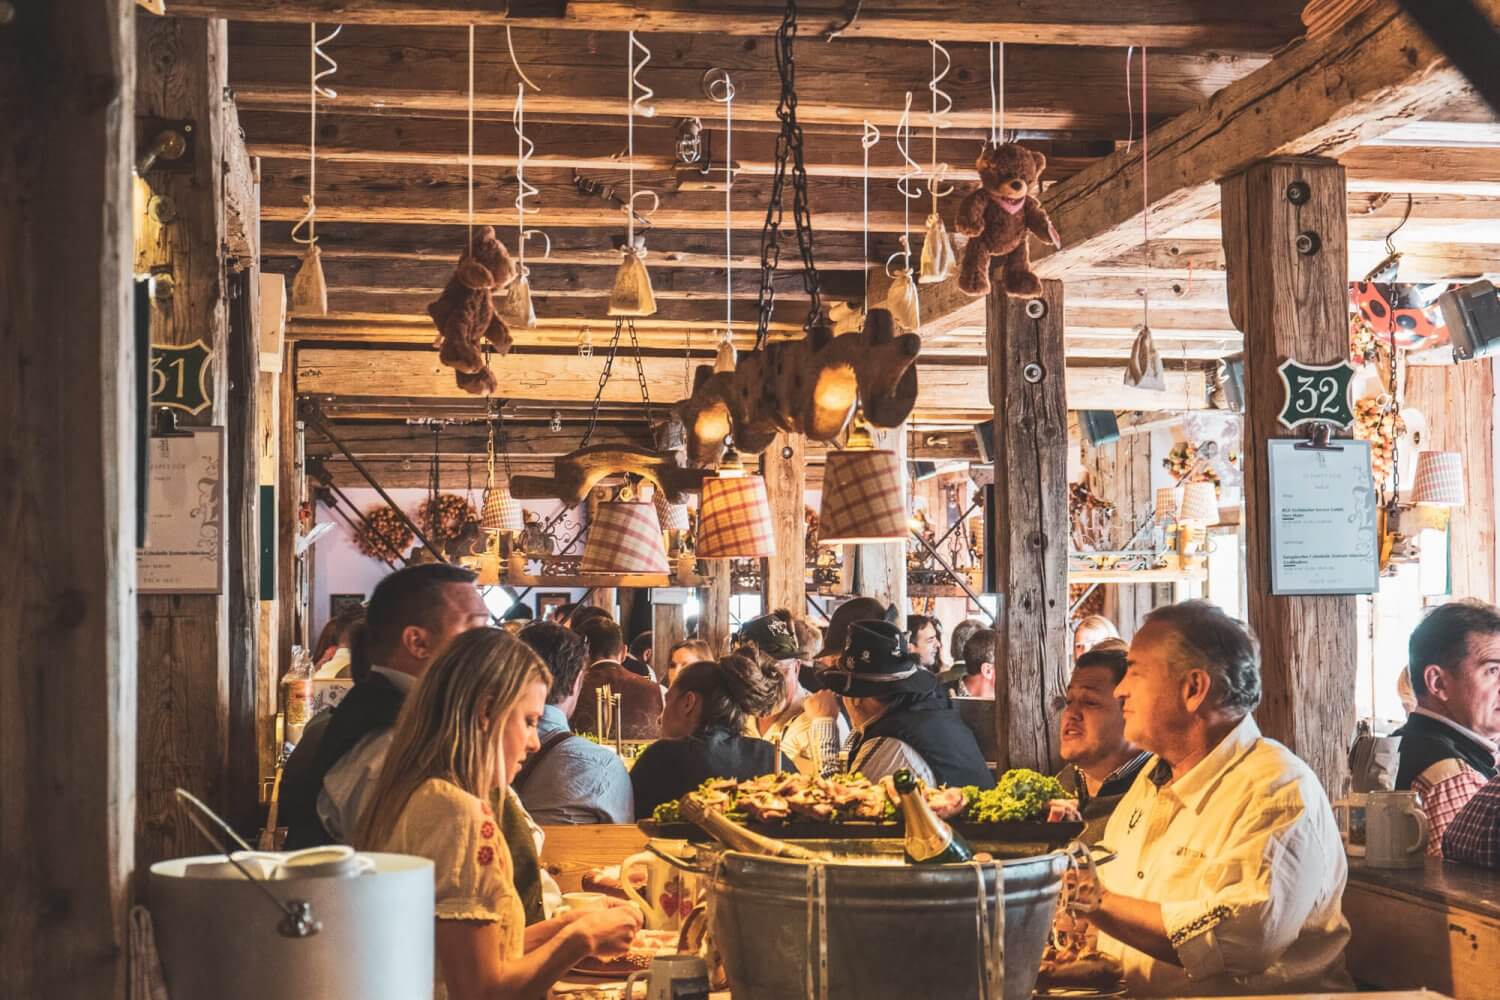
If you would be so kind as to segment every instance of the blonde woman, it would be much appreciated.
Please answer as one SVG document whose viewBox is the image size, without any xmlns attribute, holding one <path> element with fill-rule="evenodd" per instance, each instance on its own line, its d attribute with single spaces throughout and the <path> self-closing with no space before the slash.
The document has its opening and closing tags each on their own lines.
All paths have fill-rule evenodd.
<svg viewBox="0 0 1500 1000">
<path fill-rule="evenodd" d="M 435 867 L 436 913 L 436 1000 L 534 1000 L 586 955 L 610 956 L 627 951 L 641 918 L 628 906 L 571 915 L 524 927 L 523 905 L 515 887 L 511 857 L 489 802 L 496 793 L 504 794 L 528 752 L 538 749 L 537 729 L 551 677 L 540 659 L 526 646 L 499 629 L 481 628 L 458 637 L 428 670 L 403 706 L 377 787 L 361 823 L 357 844 L 367 849 L 409 854 L 432 859 Z"/>
<path fill-rule="evenodd" d="M 1073 656 L 1074 660 L 1107 639 L 1119 640 L 1121 638 L 1117 628 L 1109 619 L 1099 615 L 1090 615 L 1080 621 L 1074 632 Z"/>
</svg>

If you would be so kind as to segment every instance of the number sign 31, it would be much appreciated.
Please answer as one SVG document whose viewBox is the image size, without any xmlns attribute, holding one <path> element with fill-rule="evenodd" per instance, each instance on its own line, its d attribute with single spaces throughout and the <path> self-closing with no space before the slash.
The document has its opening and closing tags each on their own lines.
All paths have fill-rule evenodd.
<svg viewBox="0 0 1500 1000">
<path fill-rule="evenodd" d="M 196 414 L 207 408 L 212 402 L 208 378 L 213 351 L 201 339 L 185 345 L 152 345 L 150 375 L 150 405 L 155 406 L 167 406 L 183 410 L 190 414 Z"/>
<path fill-rule="evenodd" d="M 1280 423 L 1288 429 L 1295 429 L 1304 424 L 1315 422 L 1327 423 L 1344 430 L 1350 427 L 1354 420 L 1351 392 L 1355 368 L 1346 360 L 1329 365 L 1306 365 L 1289 358 L 1277 368 L 1285 391 L 1285 401 L 1279 416 Z"/>
</svg>

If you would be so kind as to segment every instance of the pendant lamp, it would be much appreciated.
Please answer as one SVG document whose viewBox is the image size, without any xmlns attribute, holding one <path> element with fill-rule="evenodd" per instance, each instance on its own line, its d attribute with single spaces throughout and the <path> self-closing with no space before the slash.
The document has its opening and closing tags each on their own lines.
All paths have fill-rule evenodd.
<svg viewBox="0 0 1500 1000">
<path fill-rule="evenodd" d="M 616 274 L 610 296 L 607 314 L 612 317 L 648 317 L 656 314 L 657 308 L 651 283 L 644 261 L 645 250 L 630 244 L 620 248 L 622 260 Z"/>
<path fill-rule="evenodd" d="M 1416 504 L 1451 507 L 1460 506 L 1464 503 L 1464 480 L 1462 454 L 1457 452 L 1423 451 L 1418 455 L 1412 501 Z"/>
<path fill-rule="evenodd" d="M 716 477 L 705 480 L 702 489 L 696 554 L 703 559 L 771 557 L 775 554 L 770 506 L 765 481 L 761 476 L 746 474 L 735 451 L 730 447 Z"/>
<path fill-rule="evenodd" d="M 509 531 L 520 532 L 525 528 L 520 506 L 511 494 L 508 479 L 501 478 L 484 490 L 481 515 L 481 529 L 491 532 Z"/>
<path fill-rule="evenodd" d="M 1184 487 L 1177 520 L 1203 525 L 1217 523 L 1219 515 L 1217 487 L 1211 482 L 1191 482 Z"/>
<path fill-rule="evenodd" d="M 1182 487 L 1163 487 L 1157 489 L 1154 512 L 1155 520 L 1159 522 L 1165 522 L 1176 518 L 1182 496 L 1184 491 Z"/>
<path fill-rule="evenodd" d="M 511 327 L 523 329 L 534 329 L 537 325 L 537 318 L 532 299 L 529 281 L 529 268 L 521 264 L 519 275 L 512 282 L 496 303 L 496 309 L 501 318 Z"/>
<path fill-rule="evenodd" d="M 599 503 L 592 516 L 580 568 L 585 574 L 669 574 L 669 567 L 661 528 L 654 506 L 650 503 L 616 500 Z"/>
<path fill-rule="evenodd" d="M 919 277 L 919 283 L 936 283 L 948 279 L 956 271 L 956 254 L 952 240 L 941 217 L 937 212 L 933 212 L 927 219 Z"/>
<path fill-rule="evenodd" d="M 904 541 L 910 536 L 902 460 L 894 451 L 874 449 L 868 430 L 857 424 L 846 449 L 829 452 L 826 459 L 821 507 L 819 517 L 819 545 Z"/>
</svg>

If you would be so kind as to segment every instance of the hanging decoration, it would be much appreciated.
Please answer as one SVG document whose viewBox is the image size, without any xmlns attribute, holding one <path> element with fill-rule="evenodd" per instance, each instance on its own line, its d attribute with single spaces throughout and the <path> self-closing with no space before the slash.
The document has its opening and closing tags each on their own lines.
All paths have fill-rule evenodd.
<svg viewBox="0 0 1500 1000">
<path fill-rule="evenodd" d="M 903 161 L 903 173 L 895 184 L 903 199 L 904 226 L 900 241 L 901 249 L 887 259 L 885 267 L 891 283 L 884 303 L 899 327 L 913 331 L 920 327 L 920 302 L 912 267 L 910 245 L 910 203 L 921 198 L 921 188 L 912 183 L 921 173 L 921 168 L 910 155 L 910 114 L 913 95 L 909 90 L 905 96 L 905 106 L 896 130 L 896 147 Z M 902 263 L 893 267 L 898 257 Z"/>
<path fill-rule="evenodd" d="M 868 120 L 863 120 L 861 143 L 863 164 L 862 173 L 863 184 L 862 191 L 862 220 L 864 287 L 864 295 L 863 308 L 866 316 L 870 310 L 869 289 L 871 265 L 869 211 L 870 151 L 880 141 L 881 135 L 879 129 Z"/>
<path fill-rule="evenodd" d="M 361 525 L 355 534 L 355 545 L 364 555 L 391 563 L 402 558 L 414 540 L 413 533 L 399 514 L 388 506 L 381 504 L 364 512 Z"/>
<path fill-rule="evenodd" d="M 926 223 L 919 278 L 920 283 L 934 283 L 946 280 L 955 272 L 957 264 L 953 243 L 938 209 L 938 199 L 952 193 L 952 187 L 943 183 L 950 166 L 938 161 L 938 132 L 947 125 L 947 117 L 953 106 L 953 98 L 938 86 L 951 70 L 952 60 L 946 48 L 931 39 L 933 69 L 929 88 L 932 97 L 931 122 L 931 153 L 928 188 L 931 195 L 931 210 Z M 944 61 L 942 69 L 938 70 L 938 57 L 941 53 Z"/>
<path fill-rule="evenodd" d="M 506 289 L 516 277 L 516 267 L 506 248 L 498 241 L 493 226 L 481 226 L 476 237 L 474 223 L 474 29 L 470 25 L 468 53 L 468 243 L 453 275 L 438 298 L 426 308 L 438 331 L 433 346 L 439 350 L 440 361 L 455 370 L 457 386 L 472 394 L 493 394 L 498 386 L 485 352 L 492 350 L 505 355 L 513 344 L 507 327 L 496 311 L 493 295 Z"/>
<path fill-rule="evenodd" d="M 524 527 L 523 515 L 520 507 L 511 494 L 509 452 L 504 452 L 505 475 L 497 480 L 495 465 L 497 439 L 501 434 L 500 424 L 503 419 L 503 410 L 492 400 L 490 404 L 486 458 L 486 483 L 483 495 L 481 517 L 481 527 L 488 532 L 521 532 Z M 499 445 L 504 449 L 504 441 L 502 436 Z"/>
<path fill-rule="evenodd" d="M 1151 264 L 1150 255 L 1149 148 L 1148 125 L 1148 92 L 1147 47 L 1141 46 L 1141 99 L 1142 227 L 1142 285 L 1140 289 L 1143 311 L 1142 323 L 1138 326 L 1123 378 L 1125 385 L 1145 390 L 1165 391 L 1166 387 L 1164 368 L 1149 325 L 1149 311 Z M 1127 50 L 1127 94 L 1130 94 L 1129 73 L 1133 47 Z"/>
<path fill-rule="evenodd" d="M 441 493 L 437 497 L 424 500 L 419 507 L 417 521 L 422 530 L 433 543 L 440 546 L 458 539 L 480 524 L 480 517 L 473 505 L 466 497 L 453 493 Z"/>
<path fill-rule="evenodd" d="M 651 283 L 644 261 L 646 251 L 643 238 L 637 239 L 635 228 L 638 217 L 649 225 L 649 218 L 659 206 L 659 198 L 653 190 L 635 190 L 634 119 L 637 113 L 647 118 L 655 116 L 655 107 L 646 103 L 655 92 L 638 79 L 638 74 L 650 60 L 651 51 L 638 40 L 633 29 L 628 36 L 627 63 L 627 153 L 628 195 L 624 208 L 627 220 L 626 240 L 620 250 L 622 258 L 609 298 L 608 315 L 615 317 L 648 317 L 656 314 L 657 308 Z M 637 207 L 637 198 L 651 199 L 651 208 L 642 212 Z M 644 55 L 639 62 L 635 62 L 637 49 Z"/>
<path fill-rule="evenodd" d="M 317 106 L 319 97 L 330 100 L 337 98 L 337 91 L 318 82 L 337 71 L 338 65 L 322 48 L 336 38 L 343 29 L 340 24 L 320 40 L 317 35 L 317 24 L 312 22 L 309 26 L 310 95 L 309 189 L 303 200 L 307 210 L 294 226 L 291 233 L 293 241 L 306 247 L 299 267 L 293 279 L 290 300 L 290 311 L 298 316 L 326 315 L 328 311 L 327 287 L 321 263 L 321 251 L 317 244 L 316 221 Z M 326 63 L 326 68 L 319 71 L 319 59 Z M 305 227 L 307 236 L 298 235 Z"/>
<path fill-rule="evenodd" d="M 592 510 L 580 568 L 584 574 L 594 573 L 628 575 L 644 574 L 653 575 L 668 574 L 670 570 L 662 529 L 653 503 L 637 501 L 634 487 L 627 485 L 612 499 L 598 503 Z"/>
<path fill-rule="evenodd" d="M 907 541 L 910 536 L 905 479 L 900 456 L 894 451 L 874 448 L 873 438 L 867 426 L 857 420 L 846 447 L 827 453 L 819 519 L 819 544 L 823 546 L 885 541 Z"/>
<path fill-rule="evenodd" d="M 545 247 L 541 258 L 545 259 L 550 256 L 551 248 L 550 238 L 543 230 L 526 228 L 526 217 L 535 213 L 539 210 L 526 202 L 538 194 L 538 189 L 525 179 L 526 164 L 534 152 L 535 144 L 524 132 L 524 103 L 526 83 L 518 83 L 512 118 L 513 129 L 517 137 L 517 162 L 516 169 L 517 193 L 514 203 L 517 214 L 517 276 L 510 286 L 498 309 L 500 315 L 509 325 L 522 329 L 534 329 L 537 324 L 529 280 L 529 269 L 526 263 L 526 245 L 529 238 L 539 235 L 544 241 Z"/>
<path fill-rule="evenodd" d="M 715 372 L 733 372 L 737 359 L 733 338 L 733 280 L 732 229 L 733 145 L 733 103 L 737 88 L 726 69 L 717 73 L 706 82 L 705 88 L 710 100 L 725 105 L 725 151 L 724 226 L 725 248 L 725 325 L 713 367 Z"/>
<path fill-rule="evenodd" d="M 1029 233 L 1057 247 L 1061 243 L 1048 215 L 1039 202 L 1040 178 L 1046 166 L 1046 156 L 1004 139 L 1004 43 L 991 43 L 990 78 L 991 106 L 990 136 L 975 162 L 980 175 L 980 186 L 960 203 L 953 228 L 969 238 L 960 264 L 959 288 L 972 297 L 990 294 L 992 274 L 1010 296 L 1033 299 L 1041 294 L 1040 280 L 1031 269 L 1028 243 Z"/>
</svg>

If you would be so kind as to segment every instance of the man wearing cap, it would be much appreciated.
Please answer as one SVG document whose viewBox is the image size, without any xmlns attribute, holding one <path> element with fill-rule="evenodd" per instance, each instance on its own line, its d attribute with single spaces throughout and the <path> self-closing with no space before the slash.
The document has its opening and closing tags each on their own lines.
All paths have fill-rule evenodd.
<svg viewBox="0 0 1500 1000">
<path fill-rule="evenodd" d="M 737 652 L 774 667 L 782 676 L 785 692 L 783 701 L 773 713 L 746 720 L 746 735 L 766 740 L 778 746 L 794 764 L 800 773 L 826 777 L 838 771 L 838 751 L 848 733 L 848 724 L 838 712 L 838 698 L 831 692 L 809 693 L 799 681 L 800 648 L 791 614 L 783 608 L 746 623 L 733 639 Z M 807 710 L 809 701 L 813 703 L 812 710 Z"/>
<path fill-rule="evenodd" d="M 909 647 L 907 637 L 897 625 L 883 619 L 851 622 L 847 627 L 848 640 L 838 660 L 813 672 L 811 683 L 821 690 L 838 692 L 855 728 L 848 745 L 849 769 L 875 781 L 905 768 L 932 785 L 994 787 L 994 781 L 973 734 L 962 721 L 936 676 L 924 668 Z"/>
</svg>

